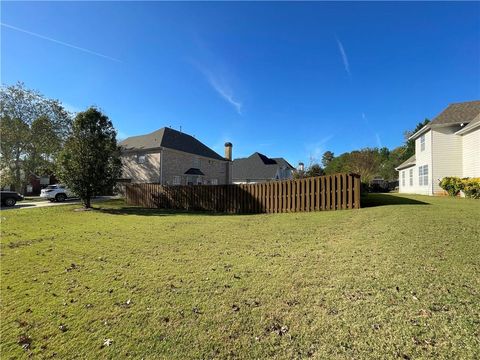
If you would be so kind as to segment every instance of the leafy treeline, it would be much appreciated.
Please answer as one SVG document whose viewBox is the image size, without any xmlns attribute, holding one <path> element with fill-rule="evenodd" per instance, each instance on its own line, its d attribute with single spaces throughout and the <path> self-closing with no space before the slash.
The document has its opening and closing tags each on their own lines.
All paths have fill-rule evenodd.
<svg viewBox="0 0 480 360">
<path fill-rule="evenodd" d="M 50 175 L 55 174 L 76 194 L 81 198 L 86 208 L 90 208 L 90 199 L 113 186 L 120 173 L 121 165 L 116 138 L 116 132 L 111 121 L 97 109 L 92 107 L 75 115 L 75 119 L 66 111 L 58 100 L 48 99 L 38 92 L 26 88 L 22 82 L 11 86 L 2 86 L 0 92 L 0 121 L 1 143 L 0 164 L 1 186 L 14 185 L 16 191 L 23 193 L 31 175 Z"/>
<path fill-rule="evenodd" d="M 1 186 L 14 184 L 16 191 L 22 191 L 27 183 L 31 174 L 41 175 L 54 173 L 55 160 L 71 129 L 72 117 L 64 108 L 58 100 L 47 98 L 35 90 L 28 89 L 20 82 L 11 86 L 1 86 L 0 91 L 0 127 L 1 145 L 0 160 Z"/>
<path fill-rule="evenodd" d="M 398 173 L 395 168 L 410 157 L 415 154 L 415 145 L 413 140 L 409 140 L 409 137 L 427 124 L 430 120 L 426 119 L 422 122 L 418 123 L 414 130 L 404 132 L 405 142 L 403 145 L 390 150 L 386 147 L 378 148 L 365 148 L 344 153 L 336 157 L 332 151 L 326 151 L 322 157 L 321 164 L 313 163 L 303 172 L 297 172 L 297 177 L 310 176 L 326 175 L 338 173 L 356 173 L 360 175 L 363 183 L 369 183 L 375 178 L 381 178 L 387 181 L 398 180 Z"/>
</svg>

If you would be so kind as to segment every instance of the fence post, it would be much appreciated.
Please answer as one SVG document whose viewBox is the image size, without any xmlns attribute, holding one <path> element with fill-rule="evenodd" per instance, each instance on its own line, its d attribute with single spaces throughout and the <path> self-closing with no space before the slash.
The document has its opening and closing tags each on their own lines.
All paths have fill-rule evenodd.
<svg viewBox="0 0 480 360">
<path fill-rule="evenodd" d="M 361 185 L 361 181 L 360 176 L 356 175 L 355 174 L 354 182 L 354 186 L 355 204 L 355 208 L 358 209 L 360 208 L 360 199 Z"/>
</svg>

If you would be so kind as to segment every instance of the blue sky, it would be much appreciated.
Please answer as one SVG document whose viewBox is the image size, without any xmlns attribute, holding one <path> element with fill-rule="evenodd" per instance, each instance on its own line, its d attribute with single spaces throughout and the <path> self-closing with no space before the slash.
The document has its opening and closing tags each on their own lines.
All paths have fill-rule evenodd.
<svg viewBox="0 0 480 360">
<path fill-rule="evenodd" d="M 81 110 L 96 104 L 111 118 L 121 137 L 146 133 L 169 125 L 193 135 L 220 153 L 226 140 L 234 144 L 234 157 L 242 157 L 258 151 L 272 157 L 283 156 L 293 164 L 320 157 L 324 151 L 331 150 L 336 154 L 364 147 L 386 146 L 392 148 L 402 144 L 404 131 L 412 128 L 426 117 L 435 117 L 448 103 L 480 98 L 480 3 L 376 3 L 266 2 L 262 3 L 60 2 L 1 2 L 1 80 L 4 85 L 21 81 L 49 97 L 58 98 L 71 110 Z"/>
</svg>

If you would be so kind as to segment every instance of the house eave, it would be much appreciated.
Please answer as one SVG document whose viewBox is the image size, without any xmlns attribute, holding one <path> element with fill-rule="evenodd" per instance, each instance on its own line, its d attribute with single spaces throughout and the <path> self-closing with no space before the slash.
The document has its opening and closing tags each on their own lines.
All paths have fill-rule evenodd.
<svg viewBox="0 0 480 360">
<path fill-rule="evenodd" d="M 408 168 L 413 167 L 417 164 L 415 163 L 410 163 L 412 164 L 408 164 L 403 166 L 396 167 L 395 170 L 398 171 L 403 170 Z"/>
<path fill-rule="evenodd" d="M 428 131 L 426 130 L 430 130 L 431 126 L 432 125 L 428 124 L 426 125 L 416 132 L 409 137 L 408 140 L 412 140 L 417 138 L 419 136 L 426 132 Z"/>
<path fill-rule="evenodd" d="M 480 128 L 480 121 L 470 126 L 466 126 L 456 132 L 455 131 L 455 135 L 462 135 L 476 129 Z"/>
</svg>

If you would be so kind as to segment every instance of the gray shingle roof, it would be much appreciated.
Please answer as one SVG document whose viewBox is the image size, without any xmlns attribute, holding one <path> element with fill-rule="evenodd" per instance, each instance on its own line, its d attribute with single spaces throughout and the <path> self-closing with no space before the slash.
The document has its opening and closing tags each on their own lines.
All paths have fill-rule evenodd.
<svg viewBox="0 0 480 360">
<path fill-rule="evenodd" d="M 480 112 L 480 99 L 475 101 L 463 102 L 450 104 L 447 108 L 431 121 L 430 125 L 437 125 L 454 124 L 467 123 L 473 120 Z"/>
<path fill-rule="evenodd" d="M 407 168 L 415 165 L 416 163 L 416 157 L 417 156 L 413 155 L 405 161 L 403 163 L 396 167 L 396 170 L 399 170 Z"/>
<path fill-rule="evenodd" d="M 282 167 L 289 169 L 294 169 L 284 158 L 269 158 L 261 153 L 256 152 L 247 158 L 241 158 L 233 160 L 233 166 L 232 175 L 233 181 L 262 180 L 274 179 L 278 169 Z"/>
<path fill-rule="evenodd" d="M 200 169 L 196 168 L 191 168 L 187 170 L 184 174 L 189 175 L 205 175 Z"/>
<path fill-rule="evenodd" d="M 163 147 L 181 151 L 201 156 L 218 160 L 226 160 L 224 158 L 192 136 L 173 129 L 165 127 L 151 133 L 144 135 L 130 137 L 120 142 L 119 145 L 125 150 L 142 150 L 153 149 Z"/>
<path fill-rule="evenodd" d="M 480 112 L 469 124 L 457 132 L 457 134 L 464 134 L 469 132 L 476 128 L 480 127 Z"/>
</svg>

